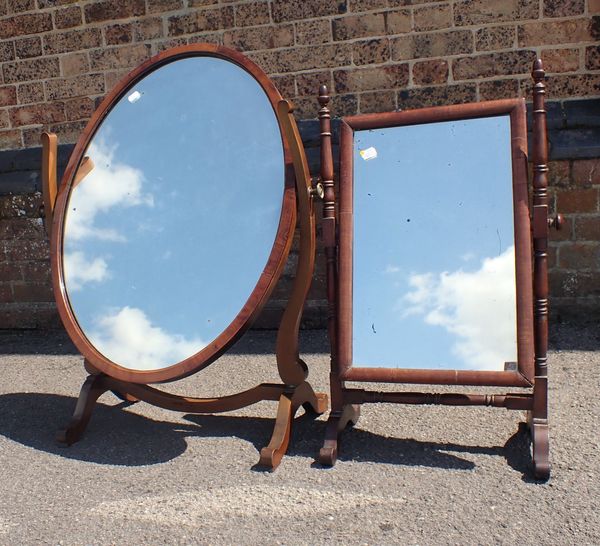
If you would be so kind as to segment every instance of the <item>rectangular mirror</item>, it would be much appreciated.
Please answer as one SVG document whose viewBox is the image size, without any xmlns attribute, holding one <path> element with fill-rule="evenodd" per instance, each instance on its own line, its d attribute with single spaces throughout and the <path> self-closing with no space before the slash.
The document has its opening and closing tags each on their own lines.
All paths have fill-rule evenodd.
<svg viewBox="0 0 600 546">
<path fill-rule="evenodd" d="M 344 379 L 420 383 L 528 386 L 533 377 L 533 310 L 530 227 L 527 186 L 525 105 L 521 99 L 345 118 L 341 135 L 339 315 L 339 362 Z"/>
</svg>

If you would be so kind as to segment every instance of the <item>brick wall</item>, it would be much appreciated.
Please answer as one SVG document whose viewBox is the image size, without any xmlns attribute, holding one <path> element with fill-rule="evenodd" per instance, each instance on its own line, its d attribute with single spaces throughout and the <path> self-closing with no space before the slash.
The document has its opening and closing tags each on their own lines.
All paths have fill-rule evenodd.
<svg viewBox="0 0 600 546">
<path fill-rule="evenodd" d="M 550 275 L 554 311 L 566 317 L 600 316 L 600 161 L 600 45 L 600 0 L 458 0 L 437 2 L 413 0 L 89 0 L 0 0 L 0 228 L 3 254 L 0 258 L 0 327 L 37 327 L 57 324 L 48 282 L 47 245 L 39 218 L 39 137 L 42 130 L 57 132 L 61 143 L 74 143 L 98 102 L 119 78 L 148 57 L 170 46 L 199 42 L 219 43 L 245 52 L 273 77 L 283 95 L 294 100 L 299 118 L 314 118 L 316 110 L 314 95 L 319 84 L 326 83 L 333 92 L 332 108 L 337 116 L 368 112 L 528 95 L 532 60 L 540 55 L 546 65 L 550 116 L 553 200 L 568 222 L 564 231 L 553 236 Z M 319 324 L 323 301 L 323 277 L 317 277 L 308 307 L 309 324 Z M 278 289 L 265 317 L 275 316 L 287 289 L 284 281 Z M 302 127 L 309 147 L 315 144 L 315 126 L 307 121 Z M 63 164 L 70 149 L 61 148 Z"/>
</svg>

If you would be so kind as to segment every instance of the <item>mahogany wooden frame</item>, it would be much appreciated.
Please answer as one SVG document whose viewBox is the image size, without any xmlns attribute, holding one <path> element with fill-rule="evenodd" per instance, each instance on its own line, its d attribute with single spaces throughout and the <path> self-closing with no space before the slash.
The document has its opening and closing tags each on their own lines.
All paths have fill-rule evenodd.
<svg viewBox="0 0 600 546">
<path fill-rule="evenodd" d="M 120 81 L 101 103 L 81 135 L 71 155 L 56 198 L 56 135 L 43 134 L 43 179 L 47 220 L 52 217 L 51 244 L 51 262 L 54 292 L 58 310 L 66 330 L 85 360 L 85 366 L 90 375 L 83 386 L 72 421 L 58 436 L 59 441 L 70 444 L 78 440 L 87 425 L 97 398 L 109 389 L 119 397 L 130 402 L 141 400 L 164 408 L 194 413 L 209 413 L 227 411 L 247 406 L 262 400 L 278 400 L 279 404 L 273 436 L 268 446 L 261 450 L 260 464 L 273 468 L 278 465 L 288 446 L 293 418 L 300 405 L 319 414 L 327 410 L 327 395 L 315 393 L 307 381 L 308 369 L 299 357 L 298 333 L 303 306 L 312 280 L 316 245 L 312 185 L 302 144 L 292 111 L 293 107 L 283 99 L 270 79 L 256 64 L 234 50 L 210 44 L 194 44 L 165 51 L 146 61 Z M 254 78 L 268 97 L 279 125 L 284 155 L 284 188 L 281 214 L 277 234 L 267 263 L 254 289 L 238 314 L 228 327 L 205 348 L 181 362 L 161 370 L 143 371 L 124 368 L 104 357 L 88 340 L 78 324 L 66 294 L 62 259 L 65 215 L 71 188 L 78 183 L 79 166 L 85 165 L 85 151 L 100 125 L 117 102 L 140 80 L 166 64 L 186 57 L 211 56 L 236 64 Z M 147 385 L 177 380 L 199 371 L 217 359 L 247 330 L 266 302 L 283 270 L 297 223 L 300 228 L 300 244 L 296 277 L 278 332 L 276 349 L 277 365 L 282 384 L 261 384 L 249 390 L 226 397 L 205 399 L 175 396 Z"/>
<path fill-rule="evenodd" d="M 360 414 L 360 404 L 371 402 L 385 402 L 414 404 L 483 405 L 528 411 L 533 448 L 533 467 L 536 478 L 547 479 L 550 474 L 547 409 L 547 318 L 548 314 L 547 245 L 549 226 L 560 228 L 560 214 L 553 220 L 548 219 L 546 114 L 544 104 L 544 73 L 540 60 L 534 64 L 533 187 L 533 213 L 531 219 L 528 192 L 526 111 L 524 100 L 503 100 L 343 118 L 341 122 L 340 145 L 340 187 L 338 236 L 336 241 L 335 197 L 333 193 L 333 166 L 327 88 L 320 89 L 321 149 L 321 176 L 328 191 L 325 197 L 324 216 L 328 221 L 328 237 L 325 242 L 329 266 L 327 270 L 328 296 L 330 307 L 329 330 L 331 345 L 331 391 L 332 409 L 319 459 L 322 464 L 331 465 L 337 460 L 339 435 L 348 424 L 356 424 Z M 352 359 L 352 270 L 353 248 L 353 150 L 354 131 L 360 130 L 486 117 L 499 115 L 510 115 L 512 161 L 517 305 L 517 335 L 518 369 L 513 371 L 484 371 L 368 368 L 354 367 Z M 523 387 L 534 391 L 502 394 L 422 393 L 418 392 L 382 392 L 346 387 L 345 381 L 396 383 Z M 532 273 L 532 242 L 535 255 Z"/>
<path fill-rule="evenodd" d="M 341 123 L 340 150 L 339 235 L 339 257 L 338 286 L 339 293 L 338 322 L 338 360 L 341 379 L 351 381 L 370 381 L 425 384 L 485 385 L 530 387 L 534 377 L 533 324 L 533 303 L 530 230 L 527 184 L 527 146 L 526 109 L 524 100 L 516 99 L 438 107 L 379 114 L 371 114 L 344 118 Z M 505 371 L 410 369 L 362 367 L 353 362 L 352 350 L 353 273 L 353 179 L 354 131 L 471 119 L 503 115 L 510 116 L 516 277 L 517 335 L 517 370 Z"/>
</svg>

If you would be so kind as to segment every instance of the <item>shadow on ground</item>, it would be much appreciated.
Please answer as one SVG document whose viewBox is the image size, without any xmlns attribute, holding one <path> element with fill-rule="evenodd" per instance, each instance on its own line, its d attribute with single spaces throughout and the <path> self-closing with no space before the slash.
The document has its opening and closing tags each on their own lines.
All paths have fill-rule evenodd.
<svg viewBox="0 0 600 546">
<path fill-rule="evenodd" d="M 72 459 L 99 464 L 131 466 L 151 465 L 167 462 L 184 453 L 187 448 L 187 438 L 235 438 L 251 443 L 258 451 L 268 443 L 273 429 L 274 419 L 221 415 L 184 415 L 184 423 L 156 421 L 128 411 L 125 403 L 112 406 L 100 403 L 96 407 L 90 423 L 82 439 L 71 447 L 63 447 L 55 441 L 56 431 L 68 423 L 76 402 L 75 398 L 50 394 L 34 393 L 17 393 L 0 395 L 0 435 L 31 448 Z M 476 465 L 461 454 L 482 454 L 504 457 L 512 468 L 525 474 L 530 464 L 527 436 L 522 430 L 514 434 L 503 447 L 486 447 L 418 441 L 411 439 L 390 438 L 356 428 L 344 432 L 340 460 L 353 460 L 456 470 L 473 470 Z M 325 421 L 315 421 L 313 415 L 305 414 L 296 418 L 288 456 L 316 457 L 321 446 L 325 430 Z"/>
</svg>

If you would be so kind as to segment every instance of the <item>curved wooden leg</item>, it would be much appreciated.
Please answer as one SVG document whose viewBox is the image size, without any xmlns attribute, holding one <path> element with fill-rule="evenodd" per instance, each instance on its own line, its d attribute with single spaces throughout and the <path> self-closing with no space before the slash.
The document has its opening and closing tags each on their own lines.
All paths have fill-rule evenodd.
<svg viewBox="0 0 600 546">
<path fill-rule="evenodd" d="M 301 405 L 308 411 L 312 411 L 318 414 L 324 413 L 327 408 L 328 396 L 322 393 L 315 393 L 309 383 L 304 382 L 294 389 L 293 393 L 283 393 L 280 397 L 274 430 L 268 446 L 262 448 L 260 454 L 259 465 L 269 468 L 272 470 L 276 469 L 287 450 L 291 434 L 292 422 L 296 412 Z"/>
<path fill-rule="evenodd" d="M 122 392 L 117 390 L 111 389 L 111 392 L 119 399 L 125 402 L 132 404 L 136 403 L 140 401 L 140 399 L 129 393 L 124 391 Z"/>
<path fill-rule="evenodd" d="M 548 421 L 534 418 L 530 424 L 530 430 L 532 446 L 532 458 L 534 475 L 537 480 L 548 480 L 550 476 L 549 447 L 549 432 Z"/>
<path fill-rule="evenodd" d="M 339 439 L 341 433 L 349 424 L 354 425 L 357 423 L 360 416 L 360 405 L 345 405 L 341 412 L 332 412 L 329 417 L 325 435 L 325 439 L 324 444 L 319 453 L 319 462 L 326 466 L 333 466 L 337 460 L 338 452 Z"/>
<path fill-rule="evenodd" d="M 56 438 L 58 442 L 68 445 L 71 445 L 79 440 L 89 421 L 95 404 L 98 398 L 109 389 L 104 382 L 104 375 L 90 375 L 83 384 L 73 416 L 70 422 L 66 428 L 57 432 Z"/>
</svg>

